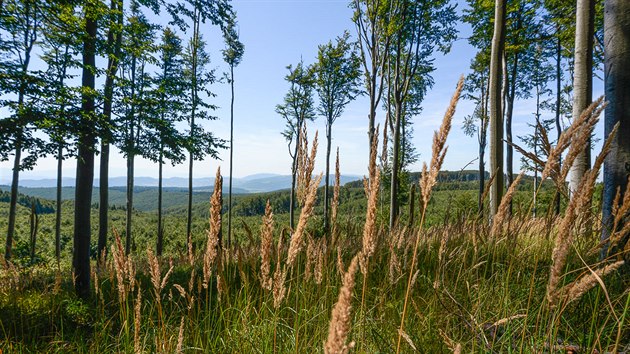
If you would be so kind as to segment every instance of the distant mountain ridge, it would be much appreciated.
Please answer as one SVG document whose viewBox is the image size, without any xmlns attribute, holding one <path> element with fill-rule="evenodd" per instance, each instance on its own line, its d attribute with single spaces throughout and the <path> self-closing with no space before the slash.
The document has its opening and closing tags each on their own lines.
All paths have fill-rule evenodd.
<svg viewBox="0 0 630 354">
<path fill-rule="evenodd" d="M 268 192 L 290 188 L 291 184 L 291 176 L 265 173 L 260 173 L 239 178 L 233 177 L 233 192 L 242 194 Z M 36 188 L 55 188 L 57 183 L 56 179 L 24 179 L 19 182 L 19 187 Z M 164 188 L 188 188 L 188 179 L 184 177 L 172 177 L 163 179 Z M 193 178 L 193 188 L 197 191 L 211 190 L 214 183 L 214 177 Z M 158 187 L 158 178 L 140 176 L 135 178 L 134 185 L 138 187 Z M 126 186 L 126 177 L 122 176 L 109 178 L 109 183 L 110 187 L 117 187 Z M 361 179 L 359 175 L 345 175 L 341 177 L 341 183 L 343 184 Z M 67 187 L 73 187 L 75 184 L 75 178 L 64 178 L 62 181 L 62 186 Z M 11 181 L 0 181 L 0 185 L 9 185 Z M 227 190 L 227 177 L 224 177 L 224 186 L 226 192 Z M 99 179 L 94 179 L 94 186 L 98 187 L 99 183 Z"/>
</svg>

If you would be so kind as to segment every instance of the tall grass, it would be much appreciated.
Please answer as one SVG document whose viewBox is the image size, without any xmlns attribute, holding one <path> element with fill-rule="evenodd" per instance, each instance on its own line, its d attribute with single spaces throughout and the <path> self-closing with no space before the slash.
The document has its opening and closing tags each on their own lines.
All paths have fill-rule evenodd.
<svg viewBox="0 0 630 354">
<path fill-rule="evenodd" d="M 300 164 L 310 171 L 302 172 L 301 214 L 295 230 L 289 230 L 277 221 L 268 202 L 259 234 L 225 248 L 221 245 L 220 171 L 212 198 L 204 249 L 197 252 L 191 247 L 176 258 L 157 258 L 151 249 L 136 256 L 127 256 L 116 232 L 108 259 L 94 265 L 93 297 L 84 303 L 73 296 L 70 268 L 44 265 L 20 268 L 8 264 L 0 272 L 0 351 L 5 352 L 170 352 L 273 353 L 318 352 L 332 353 L 419 352 L 620 352 L 630 350 L 630 291 L 628 279 L 621 270 L 625 265 L 623 249 L 603 260 L 598 259 L 600 222 L 593 212 L 592 201 L 597 172 L 606 153 L 607 144 L 562 215 L 533 218 L 528 210 L 495 217 L 492 224 L 474 213 L 450 223 L 424 225 L 425 213 L 436 205 L 430 201 L 437 174 L 446 153 L 446 140 L 461 87 L 460 81 L 441 128 L 435 135 L 432 162 L 425 168 L 420 182 L 422 220 L 408 226 L 386 231 L 378 209 L 380 178 L 375 152 L 369 162 L 365 188 L 368 197 L 364 217 L 355 223 L 335 210 L 340 193 L 335 189 L 331 233 L 320 235 L 312 214 L 320 177 L 311 179 L 315 150 Z M 592 128 L 587 119 L 577 119 L 570 130 L 574 137 L 563 136 L 556 147 L 549 147 L 548 161 L 539 161 L 545 176 L 559 181 L 564 171 L 555 158 L 569 153 Z M 630 211 L 630 192 L 615 200 L 613 242 L 624 239 L 630 230 L 625 222 Z M 601 111 L 601 100 L 598 106 L 591 106 L 588 116 L 595 119 Z"/>
</svg>

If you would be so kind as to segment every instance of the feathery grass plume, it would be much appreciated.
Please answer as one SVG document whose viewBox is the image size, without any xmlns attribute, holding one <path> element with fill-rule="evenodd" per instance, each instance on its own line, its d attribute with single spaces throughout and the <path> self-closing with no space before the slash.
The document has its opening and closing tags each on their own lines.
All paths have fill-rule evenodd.
<svg viewBox="0 0 630 354">
<path fill-rule="evenodd" d="M 376 168 L 376 152 L 378 144 L 378 126 L 376 132 L 373 137 L 372 145 L 369 164 L 369 172 L 370 174 L 368 182 L 364 182 L 364 186 L 366 190 L 367 198 L 367 202 L 366 217 L 363 231 L 362 244 L 362 249 L 360 253 L 359 261 L 361 273 L 365 277 L 368 271 L 368 263 L 375 251 L 377 246 L 376 223 L 376 215 L 377 211 L 378 195 L 380 184 L 380 170 Z"/>
<path fill-rule="evenodd" d="M 564 288 L 569 290 L 566 293 L 565 298 L 567 304 L 580 298 L 588 291 L 594 287 L 597 283 L 603 284 L 601 279 L 607 275 L 618 270 L 625 262 L 621 260 L 602 267 L 594 271 L 589 269 L 590 273 L 578 279 Z"/>
<path fill-rule="evenodd" d="M 323 175 L 321 173 L 315 180 L 311 182 L 305 201 L 304 205 L 301 211 L 300 217 L 295 231 L 291 237 L 287 260 L 287 265 L 290 269 L 293 266 L 298 255 L 301 251 L 304 243 L 303 236 L 308 222 L 312 214 L 317 195 L 317 189 L 321 181 Z"/>
<path fill-rule="evenodd" d="M 358 261 L 360 255 L 356 255 L 351 262 L 349 267 L 343 278 L 342 286 L 339 292 L 338 300 L 333 309 L 329 326 L 328 337 L 324 347 L 325 354 L 347 353 L 352 346 L 346 344 L 347 337 L 351 327 L 351 321 L 352 297 L 355 284 L 355 275 L 357 271 Z"/>
<path fill-rule="evenodd" d="M 338 274 L 341 276 L 345 273 L 343 260 L 341 246 L 337 246 L 337 255 L 336 262 Z"/>
<path fill-rule="evenodd" d="M 434 133 L 432 149 L 432 157 L 429 170 L 427 171 L 426 163 L 424 164 L 420 184 L 424 207 L 427 206 L 434 186 L 437 182 L 437 178 L 447 152 L 446 141 L 452 125 L 452 119 L 455 113 L 457 104 L 460 97 L 464 82 L 463 75 L 458 82 L 455 92 L 450 102 L 439 130 Z"/>
<path fill-rule="evenodd" d="M 313 238 L 311 234 L 307 234 L 307 240 L 306 257 L 304 277 L 306 281 L 310 280 L 312 275 L 313 275 L 312 270 L 315 264 L 317 256 L 317 247 Z"/>
<path fill-rule="evenodd" d="M 180 324 L 178 338 L 176 349 L 176 353 L 182 353 L 183 346 L 184 328 L 185 323 L 184 318 L 183 316 L 180 321 Z"/>
<path fill-rule="evenodd" d="M 261 268 L 261 286 L 267 290 L 272 290 L 271 266 L 271 262 L 273 242 L 273 232 L 274 224 L 272 208 L 269 200 L 266 201 L 265 213 L 261 227 L 261 243 L 260 247 L 261 263 L 260 270 Z"/>
<path fill-rule="evenodd" d="M 281 262 L 283 246 L 283 234 L 281 234 L 278 240 L 277 249 L 277 253 L 276 266 L 273 278 L 273 288 L 274 308 L 278 309 L 285 296 L 286 292 L 284 281 L 286 277 L 287 272 L 286 268 L 283 269 Z"/>
<path fill-rule="evenodd" d="M 498 234 L 502 232 L 506 221 L 509 217 L 510 211 L 510 204 L 518 188 L 518 186 L 524 175 L 524 170 L 517 177 L 510 186 L 507 191 L 505 195 L 502 199 L 498 209 L 497 213 L 493 219 L 492 224 L 491 232 L 490 234 L 491 238 L 495 238 Z"/>
<path fill-rule="evenodd" d="M 334 235 L 336 231 L 337 215 L 339 202 L 340 184 L 340 170 L 339 151 L 339 147 L 337 147 L 335 169 L 335 182 L 333 190 L 333 196 L 331 204 L 331 218 L 332 234 Z"/>
<path fill-rule="evenodd" d="M 573 232 L 576 222 L 581 215 L 577 213 L 587 203 L 591 201 L 597 176 L 601 165 L 596 163 L 591 170 L 587 171 L 580 183 L 579 187 L 575 196 L 569 200 L 569 204 L 559 226 L 557 235 L 552 253 L 552 262 L 547 290 L 547 299 L 551 307 L 556 306 L 559 295 L 558 287 L 570 248 L 573 241 Z"/>
<path fill-rule="evenodd" d="M 320 285 L 323 279 L 324 262 L 327 252 L 327 240 L 325 237 L 321 237 L 317 244 L 317 249 L 316 262 L 314 266 L 314 278 L 316 285 Z"/>
<path fill-rule="evenodd" d="M 312 178 L 318 145 L 318 132 L 316 131 L 311 148 L 311 152 L 309 156 L 308 151 L 308 141 L 306 129 L 306 126 L 304 126 L 302 137 L 303 144 L 301 146 L 299 156 L 300 158 L 297 173 L 298 173 L 297 180 L 297 191 L 296 193 L 299 204 L 303 205 L 305 204 Z"/>
<path fill-rule="evenodd" d="M 452 120 L 460 97 L 464 82 L 464 78 L 462 75 L 459 80 L 454 94 L 445 113 L 440 129 L 434 133 L 432 152 L 431 169 L 427 172 L 426 162 L 424 164 L 420 184 L 423 201 L 423 210 L 418 233 L 422 228 L 425 220 L 426 211 L 431 195 L 433 187 L 436 183 L 438 174 L 444 160 L 447 150 L 445 144 L 452 125 Z M 409 296 L 416 264 L 418 247 L 420 238 L 417 232 L 413 252 L 412 261 L 409 270 L 409 275 L 406 288 L 397 345 L 396 353 L 400 352 L 402 337 Z"/>
<path fill-rule="evenodd" d="M 203 267 L 203 285 L 204 289 L 207 289 L 212 272 L 212 267 L 218 255 L 220 255 L 221 212 L 222 204 L 222 179 L 219 166 L 216 173 L 214 189 L 210 202 L 210 227 L 207 234 L 206 250 L 204 254 Z"/>
<path fill-rule="evenodd" d="M 136 301 L 134 315 L 134 352 L 137 354 L 142 352 L 140 339 L 141 317 L 142 295 L 141 287 L 140 289 L 139 287 Z"/>
<path fill-rule="evenodd" d="M 559 162 L 562 154 L 567 148 L 569 148 L 576 133 L 586 122 L 596 109 L 603 101 L 603 97 L 600 97 L 585 109 L 579 117 L 573 121 L 573 123 L 566 129 L 562 132 L 557 142 L 555 147 L 552 148 L 549 154 L 547 162 L 541 175 L 543 180 L 550 176 L 554 176 L 554 179 L 560 180 L 560 175 L 561 175 Z M 565 159 L 565 165 L 567 165 L 567 160 Z"/>
<path fill-rule="evenodd" d="M 119 295 L 119 300 L 122 302 L 126 301 L 128 291 L 127 286 L 125 279 L 129 271 L 129 265 L 127 256 L 125 255 L 125 251 L 121 241 L 120 236 L 114 227 L 113 232 L 115 238 L 115 242 L 111 246 L 111 251 L 114 261 L 114 269 L 117 281 L 117 287 Z"/>
</svg>

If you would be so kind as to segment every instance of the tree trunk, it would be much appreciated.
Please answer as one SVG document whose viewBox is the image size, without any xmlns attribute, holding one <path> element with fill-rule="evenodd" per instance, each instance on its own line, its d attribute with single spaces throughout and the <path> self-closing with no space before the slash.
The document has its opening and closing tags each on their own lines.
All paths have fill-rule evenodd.
<svg viewBox="0 0 630 354">
<path fill-rule="evenodd" d="M 402 102 L 396 103 L 395 114 L 394 135 L 392 144 L 393 152 L 390 194 L 390 210 L 389 227 L 392 231 L 398 221 L 399 211 L 398 195 L 399 187 L 398 179 L 399 177 L 400 163 L 399 159 L 401 146 L 400 143 L 402 112 L 401 113 L 402 106 Z"/>
<path fill-rule="evenodd" d="M 230 161 L 228 193 L 228 222 L 227 243 L 228 249 L 231 245 L 232 223 L 232 185 L 233 163 L 233 141 L 234 119 L 234 66 L 233 63 L 230 67 L 231 100 L 230 107 Z"/>
<path fill-rule="evenodd" d="M 61 232 L 62 200 L 62 175 L 63 153 L 63 145 L 60 143 L 57 154 L 57 182 L 56 199 L 55 222 L 55 255 L 57 263 L 59 264 L 61 255 L 60 236 Z"/>
<path fill-rule="evenodd" d="M 495 17 L 494 30 L 492 42 L 489 87 L 490 115 L 490 154 L 491 172 L 496 174 L 495 180 L 490 190 L 490 215 L 493 216 L 496 214 L 504 192 L 503 171 L 503 126 L 502 103 L 501 91 L 502 75 L 502 60 L 505 42 L 505 34 L 506 0 L 496 0 L 495 5 Z"/>
<path fill-rule="evenodd" d="M 297 126 L 296 145 L 294 151 L 293 157 L 292 174 L 292 182 L 290 194 L 290 202 L 289 209 L 290 219 L 290 227 L 292 233 L 294 229 L 294 218 L 296 199 L 296 182 L 298 163 L 298 155 L 301 137 L 302 124 L 299 120 Z"/>
<path fill-rule="evenodd" d="M 99 177 L 99 229 L 97 251 L 97 258 L 101 260 L 107 245 L 108 225 L 109 197 L 108 198 L 109 186 L 109 154 L 110 150 L 108 137 L 101 137 L 101 144 L 100 166 Z M 107 124 L 111 119 L 114 82 L 116 75 L 121 54 L 122 44 L 122 33 L 114 34 L 114 30 L 110 27 L 107 42 L 108 46 L 114 45 L 114 55 L 108 57 L 108 66 L 107 75 L 105 80 L 103 110 L 103 118 Z M 117 25 L 122 27 L 123 21 L 123 16 L 122 11 L 123 5 L 122 0 L 112 0 L 110 4 L 110 9 L 120 11 L 117 20 Z"/>
<path fill-rule="evenodd" d="M 21 139 L 19 136 L 16 142 L 16 149 L 13 169 L 11 189 L 11 196 L 9 210 L 9 214 L 8 227 L 5 250 L 5 261 L 10 261 L 12 254 L 12 248 L 15 226 L 18 192 L 19 175 L 21 156 Z"/>
<path fill-rule="evenodd" d="M 194 143 L 195 117 L 197 105 L 197 51 L 200 38 L 199 29 L 199 14 L 196 13 L 197 9 L 195 6 L 194 22 L 193 25 L 193 34 L 194 44 L 192 49 L 191 70 L 192 74 L 191 75 L 192 82 L 191 87 L 192 102 L 191 107 L 190 132 L 190 142 Z M 188 204 L 187 219 L 187 247 L 191 247 L 192 237 L 192 208 L 193 186 L 193 172 L 194 158 L 193 151 L 189 150 L 189 157 Z"/>
<path fill-rule="evenodd" d="M 574 96 L 572 113 L 573 119 L 577 119 L 585 109 L 589 106 L 592 101 L 593 42 L 594 38 L 594 8 L 595 0 L 577 0 L 576 19 L 575 56 L 574 76 L 573 83 Z M 576 157 L 570 171 L 569 185 L 570 195 L 574 195 L 586 171 L 590 169 L 591 161 L 590 153 L 591 143 L 589 139 L 583 151 Z"/>
<path fill-rule="evenodd" d="M 135 104 L 136 66 L 136 60 L 135 56 L 132 60 L 131 73 L 131 107 L 128 119 L 129 121 L 129 126 L 127 146 L 127 186 L 126 195 L 127 199 L 126 208 L 126 233 L 125 254 L 129 256 L 131 249 L 131 244 L 132 240 L 131 235 L 132 228 L 133 206 L 134 178 L 135 141 L 136 140 L 135 129 Z"/>
<path fill-rule="evenodd" d="M 622 193 L 627 192 L 630 170 L 630 119 L 630 61 L 630 3 L 626 0 L 606 0 L 604 14 L 605 60 L 605 92 L 608 103 L 605 112 L 605 133 L 607 137 L 616 124 L 620 124 L 618 132 L 614 140 L 604 165 L 603 219 L 604 225 L 602 235 L 602 240 L 606 240 L 610 237 L 612 229 L 612 205 L 618 188 Z M 608 243 L 602 248 L 602 259 L 608 255 Z M 619 248 L 623 249 L 624 245 L 620 244 Z"/>
<path fill-rule="evenodd" d="M 73 263 L 75 279 L 75 289 L 77 296 L 86 300 L 90 294 L 90 249 L 91 227 L 90 213 L 94 171 L 94 147 L 96 140 L 93 124 L 89 119 L 95 112 L 95 101 L 92 93 L 95 86 L 95 58 L 97 27 L 96 19 L 92 17 L 94 9 L 89 9 L 89 3 L 85 3 L 86 11 L 85 23 L 86 35 L 83 42 L 82 95 L 82 104 L 81 109 L 83 116 L 80 126 L 81 131 L 79 132 L 76 177 L 74 227 L 74 244 Z"/>
<path fill-rule="evenodd" d="M 330 159 L 331 148 L 332 130 L 332 120 L 329 115 L 326 127 L 327 146 L 326 153 L 326 163 L 324 195 L 324 230 L 325 234 L 328 234 L 330 226 L 329 213 L 329 206 L 330 202 L 329 191 Z"/>
<path fill-rule="evenodd" d="M 519 56 L 517 52 L 514 55 L 510 76 L 509 85 L 509 91 L 507 94 L 507 102 L 505 116 L 506 144 L 506 171 L 507 183 L 506 188 L 510 187 L 514 180 L 513 173 L 513 146 L 512 123 L 516 90 Z M 511 199 L 510 201 L 508 211 L 510 215 L 512 214 L 513 204 Z"/>
<path fill-rule="evenodd" d="M 34 202 L 31 206 L 30 225 L 30 242 L 31 246 L 30 255 L 30 263 L 34 265 L 36 253 L 36 247 L 37 235 L 39 223 L 39 218 L 37 212 L 36 204 Z"/>
<path fill-rule="evenodd" d="M 558 142 L 562 133 L 561 120 L 561 90 L 562 80 L 561 61 L 562 57 L 561 50 L 561 42 L 560 37 L 557 38 L 556 55 L 556 100 L 555 117 L 555 121 L 557 136 L 557 140 Z M 557 217 L 560 213 L 561 203 L 561 194 L 559 190 L 556 190 L 554 199 L 555 203 L 555 214 Z M 562 162 L 562 157 L 560 154 L 558 157 L 558 167 L 560 167 Z M 557 28 L 558 33 L 560 28 Z"/>
<path fill-rule="evenodd" d="M 479 181 L 478 204 L 478 213 L 480 217 L 483 213 L 483 202 L 482 197 L 485 190 L 485 162 L 484 158 L 485 152 L 485 147 L 479 144 L 479 159 L 478 157 L 479 162 L 478 166 L 479 172 Z"/>
<path fill-rule="evenodd" d="M 156 252 L 157 256 L 161 256 L 163 249 L 163 235 L 162 214 L 163 180 L 163 150 L 164 148 L 162 144 L 160 147 L 160 152 L 158 166 L 159 164 L 158 179 L 158 216 L 157 237 Z"/>
</svg>

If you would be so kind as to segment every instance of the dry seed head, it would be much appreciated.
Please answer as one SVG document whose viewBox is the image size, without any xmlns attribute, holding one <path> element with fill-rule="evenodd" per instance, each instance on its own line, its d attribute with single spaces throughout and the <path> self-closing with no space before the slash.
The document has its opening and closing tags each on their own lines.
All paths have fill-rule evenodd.
<svg viewBox="0 0 630 354">
<path fill-rule="evenodd" d="M 317 189 L 321 180 L 323 175 L 321 174 L 313 181 L 312 181 L 303 207 L 300 216 L 296 229 L 291 238 L 287 260 L 287 265 L 289 268 L 293 266 L 298 255 L 301 251 L 304 243 L 303 236 L 308 222 L 312 214 L 317 194 Z"/>
<path fill-rule="evenodd" d="M 271 262 L 273 243 L 273 229 L 274 227 L 273 214 L 269 200 L 267 200 L 263 222 L 261 228 L 261 244 L 260 248 L 261 262 L 261 286 L 267 290 L 271 290 L 272 286 L 271 269 Z"/>
<path fill-rule="evenodd" d="M 355 284 L 355 275 L 357 271 L 359 254 L 352 260 L 347 272 L 343 278 L 342 286 L 339 293 L 338 300 L 333 309 L 329 327 L 328 338 L 324 346 L 325 353 L 330 354 L 344 353 L 348 352 L 349 347 L 346 343 L 348 334 L 351 328 L 351 322 L 352 296 Z"/>
<path fill-rule="evenodd" d="M 570 303 L 580 298 L 597 284 L 602 282 L 601 278 L 602 278 L 609 274 L 618 270 L 625 262 L 621 260 L 610 264 L 609 264 L 601 268 L 586 275 L 566 286 L 568 290 L 566 294 L 566 303 Z"/>
<path fill-rule="evenodd" d="M 142 294 L 141 289 L 138 289 L 138 295 L 136 301 L 134 315 L 134 352 L 137 354 L 142 353 L 140 339 L 141 317 Z"/>
<path fill-rule="evenodd" d="M 203 287 L 207 289 L 212 272 L 212 267 L 215 262 L 217 257 L 220 253 L 221 214 L 222 204 L 222 179 L 219 166 L 216 173 L 214 190 L 210 202 L 210 228 L 207 232 L 206 250 L 204 254 L 203 271 Z"/>
<path fill-rule="evenodd" d="M 334 231 L 336 228 L 337 214 L 339 201 L 340 183 L 340 169 L 339 152 L 339 148 L 337 147 L 336 159 L 335 168 L 335 183 L 333 191 L 333 196 L 331 206 L 331 224 Z"/>
<path fill-rule="evenodd" d="M 518 186 L 524 175 L 524 172 L 521 172 L 513 182 L 508 189 L 499 206 L 497 213 L 493 219 L 491 234 L 492 238 L 496 237 L 503 229 L 504 224 L 507 220 L 509 216 L 510 210 L 510 204 L 518 188 Z"/>
</svg>

